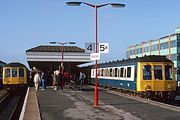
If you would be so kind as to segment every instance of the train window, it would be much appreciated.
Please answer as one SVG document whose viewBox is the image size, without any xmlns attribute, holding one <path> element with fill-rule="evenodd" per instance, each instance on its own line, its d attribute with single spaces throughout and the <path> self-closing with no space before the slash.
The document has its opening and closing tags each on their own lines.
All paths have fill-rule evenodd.
<svg viewBox="0 0 180 120">
<path fill-rule="evenodd" d="M 112 72 L 112 68 L 110 68 L 110 76 L 111 78 L 113 73 Z"/>
<path fill-rule="evenodd" d="M 124 78 L 126 78 L 126 72 L 127 72 L 125 68 L 124 70 Z"/>
<path fill-rule="evenodd" d="M 92 76 L 94 76 L 94 68 L 92 71 Z"/>
<path fill-rule="evenodd" d="M 144 65 L 143 68 L 143 80 L 151 80 L 152 78 L 151 65 Z"/>
<path fill-rule="evenodd" d="M 19 70 L 19 77 L 24 77 L 24 70 L 25 69 L 21 68 Z"/>
<path fill-rule="evenodd" d="M 118 76 L 119 78 L 120 76 L 120 69 L 118 69 L 118 73 L 119 71 Z"/>
<path fill-rule="evenodd" d="M 105 75 L 107 78 L 108 74 L 108 69 L 105 69 Z"/>
<path fill-rule="evenodd" d="M 120 77 L 123 77 L 123 74 L 124 68 L 121 68 L 120 71 Z"/>
<path fill-rule="evenodd" d="M 117 77 L 118 71 L 117 67 L 116 69 L 115 67 L 115 77 Z"/>
<path fill-rule="evenodd" d="M 12 70 L 12 77 L 17 77 L 17 70 L 18 69 L 14 68 Z"/>
<path fill-rule="evenodd" d="M 101 76 L 103 76 L 104 70 L 103 68 L 101 71 Z"/>
<path fill-rule="evenodd" d="M 162 80 L 162 66 L 160 65 L 155 65 L 154 68 L 154 79 L 157 80 Z"/>
<path fill-rule="evenodd" d="M 8 69 L 5 69 L 5 77 L 10 77 L 10 68 L 6 68 Z"/>
<path fill-rule="evenodd" d="M 98 76 L 100 76 L 100 69 L 98 69 Z"/>
<path fill-rule="evenodd" d="M 165 66 L 165 79 L 168 80 L 172 80 L 172 66 L 166 65 Z"/>
<path fill-rule="evenodd" d="M 131 76 L 131 67 L 127 67 L 127 78 L 130 78 Z"/>
</svg>

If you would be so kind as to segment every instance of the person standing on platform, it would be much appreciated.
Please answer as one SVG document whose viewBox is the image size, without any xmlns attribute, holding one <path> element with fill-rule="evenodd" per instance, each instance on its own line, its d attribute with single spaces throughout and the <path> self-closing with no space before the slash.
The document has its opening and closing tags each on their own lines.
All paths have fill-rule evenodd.
<svg viewBox="0 0 180 120">
<path fill-rule="evenodd" d="M 82 80 L 83 74 L 82 72 L 79 72 L 79 83 L 80 81 L 79 85 L 80 83 L 79 89 L 82 90 L 82 86 L 83 82 Z"/>
<path fill-rule="evenodd" d="M 40 80 L 40 76 L 38 72 L 39 71 L 36 71 L 34 77 L 34 84 L 36 91 L 37 92 L 39 88 L 39 84 L 41 79 Z"/>
<path fill-rule="evenodd" d="M 42 90 L 45 90 L 46 88 L 46 79 L 45 81 L 46 77 L 45 79 L 45 74 L 42 70 L 41 75 L 41 80 L 42 86 Z"/>
<path fill-rule="evenodd" d="M 60 81 L 60 77 L 59 74 L 60 74 L 59 70 L 55 70 L 57 71 L 54 71 L 54 77 L 53 75 L 54 79 L 53 77 L 54 81 L 53 84 L 54 82 L 54 90 L 58 90 L 59 88 Z"/>
</svg>

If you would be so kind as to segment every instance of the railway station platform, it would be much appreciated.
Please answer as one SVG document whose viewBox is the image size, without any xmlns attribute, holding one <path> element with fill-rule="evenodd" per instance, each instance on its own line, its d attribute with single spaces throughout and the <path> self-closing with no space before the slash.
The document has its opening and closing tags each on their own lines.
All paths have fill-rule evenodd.
<svg viewBox="0 0 180 120">
<path fill-rule="evenodd" d="M 26 115 L 28 111 L 33 111 L 27 109 L 36 109 L 36 114 L 39 111 L 40 118 L 43 120 L 154 120 L 180 120 L 180 108 L 170 106 L 170 105 L 165 106 L 157 103 L 153 103 L 153 101 L 135 97 L 99 88 L 99 107 L 93 107 L 94 101 L 93 103 L 94 95 L 94 88 L 90 86 L 84 86 L 82 91 L 74 91 L 65 86 L 64 90 L 54 91 L 52 87 L 49 87 L 45 90 L 41 90 L 34 95 L 34 89 L 30 89 L 29 95 L 31 94 L 27 101 L 38 101 L 38 108 L 35 104 L 35 107 L 26 107 L 25 114 Z M 31 115 L 30 119 L 34 119 L 35 115 Z M 34 102 L 27 102 L 27 106 Z"/>
</svg>

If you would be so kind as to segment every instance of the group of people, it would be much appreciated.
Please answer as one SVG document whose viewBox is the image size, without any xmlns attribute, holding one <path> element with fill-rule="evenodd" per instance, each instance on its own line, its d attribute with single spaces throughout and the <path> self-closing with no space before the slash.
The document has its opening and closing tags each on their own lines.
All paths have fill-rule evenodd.
<svg viewBox="0 0 180 120">
<path fill-rule="evenodd" d="M 84 80 L 86 77 L 85 73 L 79 72 L 76 74 L 71 75 L 73 74 L 71 74 L 67 77 L 69 78 L 64 78 L 64 75 L 63 77 L 59 70 L 55 70 L 51 75 L 53 82 L 52 80 L 53 89 L 55 90 L 59 90 L 60 86 L 63 91 L 63 88 L 65 83 L 63 82 L 67 82 L 71 80 L 75 81 L 77 85 L 78 85 L 80 90 L 81 90 L 84 83 Z M 47 77 L 47 73 L 43 71 L 37 70 L 33 70 L 33 74 L 34 72 L 33 76 L 30 77 L 33 79 L 33 80 L 36 92 L 37 91 L 38 91 L 41 85 L 42 90 L 45 90 L 46 88 L 46 86 L 48 79 L 51 79 Z"/>
<path fill-rule="evenodd" d="M 34 85 L 37 92 L 39 89 L 40 83 L 42 86 L 42 90 L 45 90 L 46 88 L 46 74 L 42 71 L 35 70 L 34 72 L 35 72 L 33 80 L 34 81 Z"/>
</svg>

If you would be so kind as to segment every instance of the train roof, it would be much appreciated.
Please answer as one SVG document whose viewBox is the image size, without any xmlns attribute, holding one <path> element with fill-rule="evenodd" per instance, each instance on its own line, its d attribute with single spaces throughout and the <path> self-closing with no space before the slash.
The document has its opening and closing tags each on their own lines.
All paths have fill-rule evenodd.
<svg viewBox="0 0 180 120">
<path fill-rule="evenodd" d="M 13 62 L 11 63 L 10 63 L 4 66 L 5 67 L 27 67 L 23 64 L 18 62 Z"/>
<path fill-rule="evenodd" d="M 120 60 L 107 62 L 103 63 L 99 63 L 98 67 L 108 66 L 112 66 L 118 64 L 125 64 L 127 65 L 130 64 L 128 65 L 133 64 L 139 62 L 171 62 L 171 63 L 173 62 L 165 57 L 167 56 L 152 55 L 149 56 L 139 57 L 138 57 L 130 59 Z M 92 67 L 95 65 L 90 66 Z"/>
<path fill-rule="evenodd" d="M 6 65 L 6 63 L 2 61 L 0 61 L 0 67 Z"/>
</svg>

